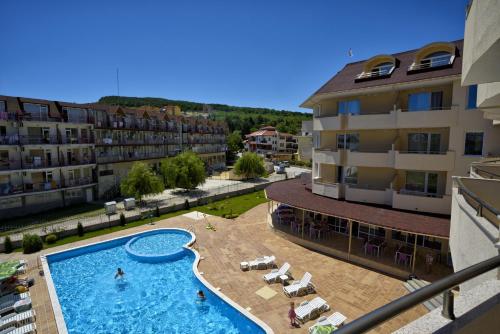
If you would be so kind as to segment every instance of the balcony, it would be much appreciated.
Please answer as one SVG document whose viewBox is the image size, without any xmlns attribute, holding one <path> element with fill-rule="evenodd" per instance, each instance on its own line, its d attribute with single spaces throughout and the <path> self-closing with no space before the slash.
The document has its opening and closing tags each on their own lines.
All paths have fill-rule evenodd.
<svg viewBox="0 0 500 334">
<path fill-rule="evenodd" d="M 63 181 L 62 185 L 63 187 L 64 188 L 80 186 L 88 185 L 94 183 L 94 182 L 91 177 L 84 177 L 82 178 L 72 179 Z"/>
<path fill-rule="evenodd" d="M 0 159 L 0 171 L 7 171 L 21 169 L 21 161 L 19 160 Z"/>
<path fill-rule="evenodd" d="M 341 130 L 346 128 L 347 124 L 347 115 L 334 115 L 330 116 L 321 116 L 313 118 L 313 127 L 315 131 L 334 130 Z"/>
<path fill-rule="evenodd" d="M 20 113 L 12 112 L 0 112 L 0 121 L 17 121 L 21 120 L 21 115 Z"/>
<path fill-rule="evenodd" d="M 408 190 L 402 189 L 399 191 L 393 191 L 392 202 L 393 208 L 405 210 L 426 212 L 430 213 L 443 214 L 449 215 L 451 211 L 451 195 L 441 195 L 407 191 Z"/>
<path fill-rule="evenodd" d="M 349 115 L 347 119 L 347 123 L 346 128 L 349 129 L 390 129 L 396 127 L 396 114 L 393 110 L 389 112 L 387 112 L 353 115 Z"/>
<path fill-rule="evenodd" d="M 0 145 L 19 145 L 20 142 L 19 137 L 18 135 L 9 135 L 7 136 L 0 136 Z"/>
<path fill-rule="evenodd" d="M 388 205 L 392 205 L 392 190 L 390 189 L 372 187 L 368 185 L 358 185 L 350 184 L 345 186 L 345 199 L 349 201 L 369 203 L 373 204 Z"/>
<path fill-rule="evenodd" d="M 394 168 L 395 151 L 390 151 L 382 152 L 368 152 L 350 151 L 346 151 L 346 158 L 345 165 L 349 166 L 368 167 Z"/>
<path fill-rule="evenodd" d="M 451 151 L 441 152 L 418 152 L 396 151 L 395 154 L 395 169 L 410 170 L 439 171 L 450 171 L 454 169 L 455 156 L 455 152 Z"/>
<path fill-rule="evenodd" d="M 338 183 L 334 183 L 331 181 L 320 178 L 314 178 L 312 185 L 312 192 L 316 194 L 329 197 L 338 199 L 343 197 L 343 185 Z"/>
<path fill-rule="evenodd" d="M 56 167 L 59 165 L 57 159 L 55 159 L 47 160 L 46 158 L 39 156 L 27 156 L 23 159 L 22 164 L 22 168 L 25 169 L 35 169 L 52 168 Z"/>
<path fill-rule="evenodd" d="M 318 148 L 314 149 L 314 157 L 313 159 L 315 163 L 323 163 L 339 165 L 343 165 L 342 161 L 343 162 L 345 158 L 345 150 L 341 150 L 322 148 Z"/>
<path fill-rule="evenodd" d="M 59 142 L 57 136 L 53 135 L 48 136 L 36 135 L 22 135 L 24 136 L 20 136 L 20 143 L 23 145 L 29 145 L 48 144 L 58 144 Z"/>
<path fill-rule="evenodd" d="M 74 136 L 72 137 L 63 137 L 61 140 L 61 144 L 92 144 L 95 142 L 94 141 L 93 137 L 83 136 Z"/>
<path fill-rule="evenodd" d="M 49 116 L 50 115 L 42 115 L 44 114 L 38 115 L 28 113 L 24 113 L 22 117 L 22 121 L 25 122 L 62 122 L 62 119 L 58 118 L 54 118 Z"/>
<path fill-rule="evenodd" d="M 396 128 L 426 128 L 449 127 L 458 123 L 458 108 L 454 106 L 445 106 L 438 109 L 433 110 L 411 111 L 404 109 L 397 110 L 396 115 Z"/>
</svg>

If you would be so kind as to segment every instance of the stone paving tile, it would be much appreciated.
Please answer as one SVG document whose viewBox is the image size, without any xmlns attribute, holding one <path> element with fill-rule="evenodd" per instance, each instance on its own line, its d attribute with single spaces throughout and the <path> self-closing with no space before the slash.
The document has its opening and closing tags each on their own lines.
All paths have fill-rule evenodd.
<svg viewBox="0 0 500 334">
<path fill-rule="evenodd" d="M 278 294 L 267 301 L 255 294 L 257 290 L 267 285 L 261 277 L 268 271 L 256 271 L 242 272 L 238 266 L 241 261 L 250 260 L 263 255 L 275 255 L 279 266 L 286 261 L 290 263 L 293 276 L 298 280 L 308 270 L 313 276 L 312 280 L 317 288 L 317 295 L 325 299 L 333 309 L 327 315 L 335 311 L 343 313 L 350 321 L 407 293 L 401 280 L 308 250 L 285 239 L 270 229 L 266 222 L 267 204 L 263 204 L 247 212 L 234 220 L 228 220 L 217 217 L 207 218 L 217 228 L 216 232 L 205 229 L 205 221 L 196 221 L 180 216 L 161 221 L 154 225 L 146 225 L 45 250 L 41 253 L 49 253 L 154 228 L 167 227 L 193 228 L 197 238 L 195 247 L 204 259 L 200 261 L 199 269 L 208 281 L 244 308 L 250 307 L 252 313 L 265 322 L 277 333 L 305 333 L 315 321 L 309 321 L 299 329 L 291 329 L 288 324 L 287 313 L 289 302 L 293 301 L 297 304 L 304 300 L 309 300 L 316 295 L 289 298 L 284 295 L 280 284 L 268 285 Z M 36 325 L 40 334 L 48 334 L 57 333 L 54 316 L 44 277 L 39 275 L 38 254 L 25 255 L 18 253 L 0 255 L 0 260 L 25 258 L 30 262 L 28 276 L 36 278 L 36 283 L 30 290 L 37 315 Z M 424 306 L 418 306 L 385 323 L 371 332 L 376 333 L 389 333 L 412 321 L 426 313 Z"/>
</svg>

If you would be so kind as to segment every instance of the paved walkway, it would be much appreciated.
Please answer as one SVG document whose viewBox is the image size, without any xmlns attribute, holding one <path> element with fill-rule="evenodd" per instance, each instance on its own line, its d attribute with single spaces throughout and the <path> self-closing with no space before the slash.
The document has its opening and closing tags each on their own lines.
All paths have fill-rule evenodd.
<svg viewBox="0 0 500 334">
<path fill-rule="evenodd" d="M 204 220 L 198 221 L 180 216 L 161 221 L 154 226 L 146 225 L 46 250 L 42 253 L 48 253 L 149 229 L 164 227 L 194 227 L 197 237 L 196 248 L 204 259 L 200 262 L 199 269 L 205 273 L 205 278 L 216 287 L 220 287 L 222 292 L 245 308 L 250 307 L 251 312 L 268 324 L 278 333 L 305 333 L 315 321 L 309 321 L 299 329 L 291 329 L 288 324 L 287 313 L 289 303 L 292 299 L 297 304 L 304 300 L 309 300 L 316 295 L 290 299 L 283 295 L 281 285 L 277 284 L 268 286 L 277 294 L 267 301 L 254 292 L 268 285 L 262 279 L 263 271 L 242 272 L 239 268 L 240 261 L 253 259 L 260 256 L 274 254 L 280 266 L 285 260 L 291 264 L 291 271 L 295 278 L 300 278 L 306 270 L 313 274 L 313 281 L 317 288 L 317 295 L 325 299 L 333 309 L 327 315 L 335 311 L 343 313 L 350 321 L 407 293 L 403 286 L 403 282 L 376 272 L 305 249 L 281 237 L 270 229 L 266 222 L 267 205 L 263 204 L 250 210 L 233 221 L 212 216 L 207 219 L 218 228 L 216 232 L 205 229 Z M 37 313 L 38 334 L 57 333 L 51 306 L 44 278 L 38 275 L 37 258 L 40 253 L 28 255 L 17 254 L 0 254 L 0 260 L 26 258 L 29 263 L 29 276 L 37 278 L 35 286 L 30 289 L 34 307 Z M 390 333 L 426 313 L 424 306 L 418 306 L 387 322 L 372 332 L 376 333 Z"/>
</svg>

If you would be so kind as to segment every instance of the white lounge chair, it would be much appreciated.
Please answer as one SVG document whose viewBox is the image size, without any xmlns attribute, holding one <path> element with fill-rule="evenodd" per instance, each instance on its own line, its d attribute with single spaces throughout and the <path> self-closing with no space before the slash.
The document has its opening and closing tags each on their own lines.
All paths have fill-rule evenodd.
<svg viewBox="0 0 500 334">
<path fill-rule="evenodd" d="M 11 313 L 0 318 L 0 330 L 2 330 L 10 327 L 14 327 L 18 324 L 24 324 L 28 323 L 35 322 L 36 318 L 36 314 L 34 310 L 29 310 L 24 312 L 18 313 Z"/>
<path fill-rule="evenodd" d="M 0 308 L 2 308 L 2 305 L 6 303 L 12 303 L 22 299 L 24 299 L 30 296 L 29 292 L 25 292 L 20 294 L 15 293 L 11 293 L 0 297 Z"/>
<path fill-rule="evenodd" d="M 31 323 L 20 327 L 10 327 L 4 330 L 0 331 L 0 334 L 32 334 L 36 333 L 36 327 L 35 323 Z"/>
<path fill-rule="evenodd" d="M 274 257 L 276 256 L 263 256 L 265 257 L 258 258 L 254 260 L 249 262 L 249 268 L 254 270 L 257 269 L 262 270 L 274 267 L 276 258 Z"/>
<path fill-rule="evenodd" d="M 316 297 L 307 303 L 307 301 L 300 304 L 300 305 L 295 311 L 298 319 L 302 324 L 313 318 L 330 309 L 330 307 L 325 300 L 320 297 Z"/>
<path fill-rule="evenodd" d="M 264 280 L 269 284 L 276 282 L 279 278 L 281 276 L 287 274 L 291 266 L 288 262 L 286 262 L 278 269 L 274 269 L 269 273 L 263 276 Z"/>
<path fill-rule="evenodd" d="M 31 308 L 32 302 L 30 297 L 25 298 L 17 300 L 13 300 L 0 305 L 0 315 L 14 311 L 17 312 L 22 312 L 27 310 Z"/>
<path fill-rule="evenodd" d="M 314 286 L 311 282 L 312 275 L 308 272 L 306 272 L 300 281 L 295 281 L 290 284 L 290 285 L 282 287 L 285 294 L 289 297 L 298 296 L 303 294 L 303 293 L 307 294 L 313 292 L 314 290 Z"/>
<path fill-rule="evenodd" d="M 333 314 L 327 317 L 325 316 L 319 317 L 315 325 L 311 326 L 309 329 L 309 333 L 313 333 L 314 330 L 316 326 L 325 325 L 331 325 L 337 327 L 341 327 L 344 323 L 347 318 L 347 317 L 339 312 L 334 312 Z"/>
</svg>

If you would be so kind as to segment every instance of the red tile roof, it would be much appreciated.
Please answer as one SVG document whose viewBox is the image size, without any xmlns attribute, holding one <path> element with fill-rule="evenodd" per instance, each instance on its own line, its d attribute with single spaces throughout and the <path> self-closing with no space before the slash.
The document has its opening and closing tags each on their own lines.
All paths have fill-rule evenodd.
<svg viewBox="0 0 500 334">
<path fill-rule="evenodd" d="M 378 78 L 374 80 L 360 81 L 355 81 L 357 75 L 363 72 L 363 68 L 366 61 L 361 61 L 347 64 L 343 69 L 336 74 L 311 96 L 327 93 L 346 91 L 363 88 L 409 82 L 461 74 L 462 64 L 462 60 L 463 40 L 458 40 L 449 43 L 455 44 L 456 48 L 455 54 L 455 58 L 452 65 L 434 69 L 427 71 L 422 71 L 408 72 L 408 68 L 413 62 L 416 54 L 420 49 L 412 50 L 400 53 L 392 54 L 396 59 L 398 63 L 396 67 L 390 76 Z"/>
<path fill-rule="evenodd" d="M 308 210 L 327 215 L 335 216 L 347 219 L 351 219 L 359 222 L 406 232 L 438 237 L 443 238 L 449 238 L 450 224 L 450 219 L 422 214 L 412 213 L 393 209 L 380 207 L 334 199 L 318 195 L 311 192 L 307 187 L 303 179 L 293 179 L 285 181 L 276 182 L 266 188 L 266 194 L 268 198 L 297 208 Z"/>
</svg>

